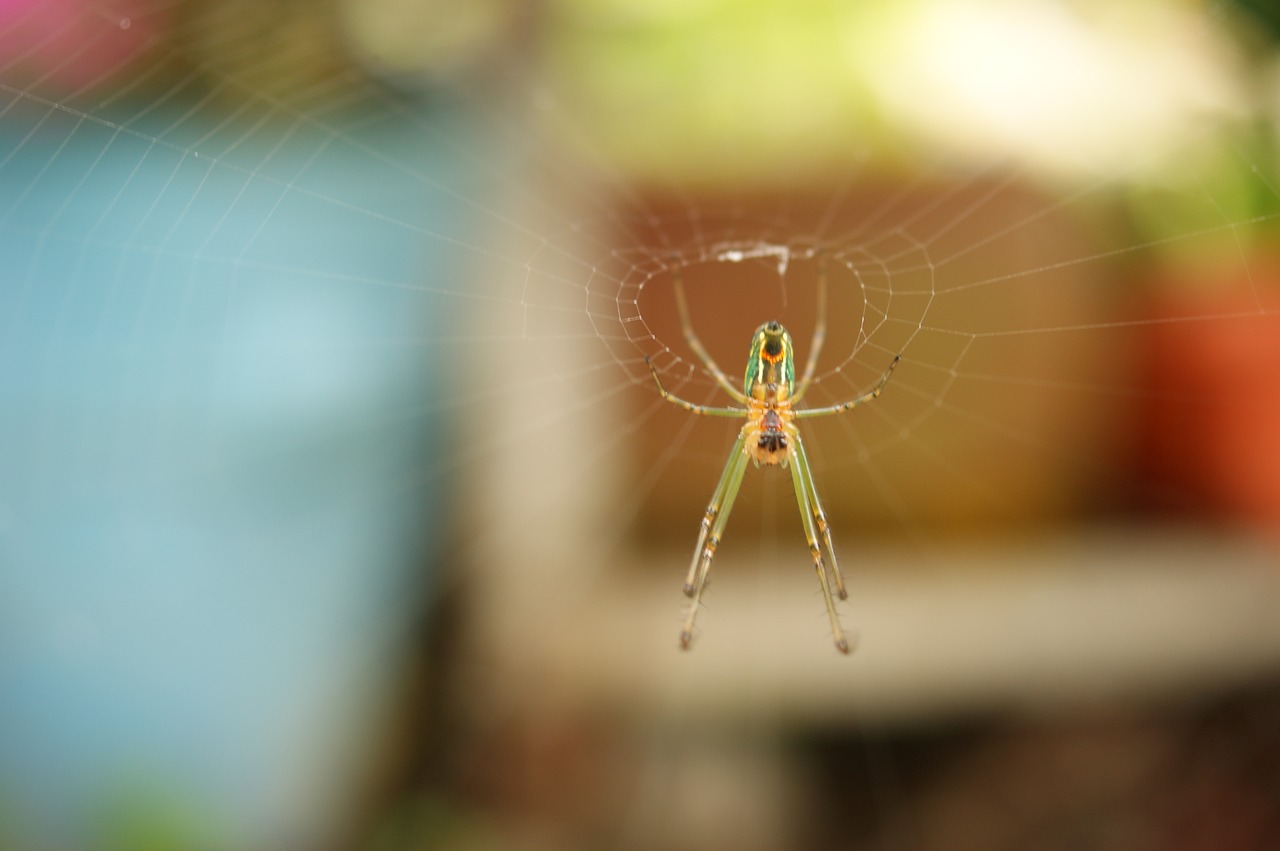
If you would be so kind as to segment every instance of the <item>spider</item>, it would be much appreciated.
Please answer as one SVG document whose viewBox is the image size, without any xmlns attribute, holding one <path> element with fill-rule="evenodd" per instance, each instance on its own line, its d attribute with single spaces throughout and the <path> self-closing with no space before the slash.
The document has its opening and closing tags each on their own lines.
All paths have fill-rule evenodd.
<svg viewBox="0 0 1280 851">
<path fill-rule="evenodd" d="M 851 648 L 840 626 L 831 588 L 841 600 L 848 598 L 836 559 L 829 527 L 817 495 L 814 478 L 795 420 L 846 412 L 879 397 L 901 357 L 897 354 L 871 390 L 846 403 L 816 408 L 794 409 L 812 383 L 826 331 L 826 273 L 820 264 L 816 300 L 817 315 L 814 334 L 804 371 L 797 386 L 792 339 L 779 321 L 768 322 L 756 328 L 748 357 L 742 391 L 737 389 L 711 357 L 693 329 L 679 272 L 673 274 L 673 287 L 684 340 L 719 385 L 740 407 L 709 407 L 685 401 L 667 390 L 649 356 L 644 357 L 662 398 L 696 415 L 727 417 L 746 417 L 703 517 L 694 553 L 682 591 L 693 600 L 679 637 L 681 648 L 688 650 L 692 640 L 694 623 L 716 550 L 719 545 L 749 459 L 759 465 L 789 467 L 804 531 L 821 587 L 837 651 L 847 655 Z M 823 545 L 830 559 L 829 567 L 823 555 Z"/>
</svg>

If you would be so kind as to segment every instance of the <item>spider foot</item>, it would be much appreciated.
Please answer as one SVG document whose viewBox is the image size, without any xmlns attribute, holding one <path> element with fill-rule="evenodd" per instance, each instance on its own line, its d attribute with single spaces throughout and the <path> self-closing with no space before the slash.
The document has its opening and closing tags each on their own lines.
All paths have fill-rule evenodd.
<svg viewBox="0 0 1280 851">
<path fill-rule="evenodd" d="M 691 631 L 687 630 L 682 630 L 679 637 L 681 649 L 687 651 L 690 647 L 692 639 Z"/>
</svg>

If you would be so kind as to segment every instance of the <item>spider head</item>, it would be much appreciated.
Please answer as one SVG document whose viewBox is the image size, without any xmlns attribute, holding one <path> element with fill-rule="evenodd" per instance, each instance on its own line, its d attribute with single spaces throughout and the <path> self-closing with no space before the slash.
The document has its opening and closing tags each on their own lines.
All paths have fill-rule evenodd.
<svg viewBox="0 0 1280 851">
<path fill-rule="evenodd" d="M 793 391 L 795 378 L 792 340 L 785 328 L 778 321 L 771 321 L 760 326 L 755 333 L 747 364 L 744 382 L 744 392 L 749 396 L 758 397 L 757 389 L 771 384 L 776 386 L 778 399 L 785 400 Z"/>
</svg>

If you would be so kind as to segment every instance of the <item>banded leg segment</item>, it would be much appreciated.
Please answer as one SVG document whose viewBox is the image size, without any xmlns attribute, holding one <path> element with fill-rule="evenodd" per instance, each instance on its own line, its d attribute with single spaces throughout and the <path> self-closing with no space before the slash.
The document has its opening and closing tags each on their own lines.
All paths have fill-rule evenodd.
<svg viewBox="0 0 1280 851">
<path fill-rule="evenodd" d="M 817 493 L 816 483 L 802 442 L 796 434 L 793 438 L 794 454 L 793 464 L 797 466 L 804 479 L 808 491 L 811 512 L 817 531 L 821 538 L 830 560 L 830 568 L 837 596 L 844 601 L 848 596 L 835 553 L 829 525 L 824 511 L 821 506 Z"/>
<path fill-rule="evenodd" d="M 650 357 L 646 355 L 644 359 L 659 390 L 662 398 L 694 414 L 708 416 L 733 417 L 739 417 L 748 413 L 747 409 L 698 405 L 677 397 L 666 389 L 662 382 L 658 372 Z"/>
<path fill-rule="evenodd" d="M 832 593 L 832 585 L 822 552 L 816 518 L 822 509 L 816 507 L 816 495 L 811 488 L 812 479 L 799 437 L 792 432 L 795 451 L 791 466 L 792 478 L 803 526 L 823 595 L 830 623 L 833 640 L 838 651 L 845 654 L 851 651 L 840 624 Z M 845 595 L 842 580 L 837 579 L 836 586 L 842 599 Z M 829 549 L 829 534 L 825 541 L 834 563 L 834 553 Z M 832 567 L 838 578 L 838 570 L 833 563 Z"/>
<path fill-rule="evenodd" d="M 672 269 L 673 285 L 678 313 L 684 338 L 687 344 L 703 363 L 707 369 L 724 390 L 737 402 L 745 404 L 748 400 L 742 390 L 734 386 L 727 376 L 706 350 L 693 328 L 683 287 L 683 282 L 679 267 Z"/>
<path fill-rule="evenodd" d="M 680 634 L 680 644 L 683 649 L 688 649 L 691 644 L 695 620 L 706 585 L 715 551 L 721 540 L 734 502 L 739 491 L 749 455 L 744 451 L 745 429 L 734 444 L 720 481 L 704 516 L 697 544 L 684 588 L 686 594 L 692 597 L 686 620 Z"/>
<path fill-rule="evenodd" d="M 811 384 L 815 374 L 819 357 L 824 345 L 826 336 L 827 291 L 828 289 L 826 260 L 824 255 L 820 255 L 818 261 L 818 270 L 815 312 L 815 326 L 808 357 L 801 379 L 792 398 L 793 403 L 798 402 L 804 395 Z"/>
<path fill-rule="evenodd" d="M 878 398 L 901 359 L 901 354 L 895 356 L 872 390 L 848 402 L 830 406 L 817 408 L 806 408 L 795 411 L 794 415 L 797 419 L 828 415 L 845 412 Z"/>
<path fill-rule="evenodd" d="M 700 525 L 700 531 L 683 588 L 685 596 L 693 596 L 698 569 L 711 529 L 721 514 L 727 514 L 729 508 L 724 505 L 726 491 L 735 470 L 735 461 L 742 453 L 746 435 L 741 432 L 731 451 L 720 478 L 706 509 Z"/>
</svg>

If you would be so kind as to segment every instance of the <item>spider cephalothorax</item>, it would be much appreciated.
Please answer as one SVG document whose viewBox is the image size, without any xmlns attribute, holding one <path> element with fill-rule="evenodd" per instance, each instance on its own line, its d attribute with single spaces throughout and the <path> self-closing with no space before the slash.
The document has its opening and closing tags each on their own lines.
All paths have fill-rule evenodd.
<svg viewBox="0 0 1280 851">
<path fill-rule="evenodd" d="M 706 350 L 692 328 L 678 268 L 674 274 L 673 286 L 684 339 L 722 389 L 742 407 L 707 407 L 684 401 L 667 391 L 655 366 L 647 356 L 645 360 L 663 398 L 695 414 L 746 418 L 701 523 L 699 537 L 683 590 L 693 599 L 680 638 L 681 647 L 688 648 L 692 640 L 694 622 L 713 559 L 742 480 L 748 458 L 761 465 L 790 469 L 806 537 L 825 600 L 835 645 L 840 652 L 849 653 L 849 645 L 840 626 L 832 594 L 832 584 L 841 600 L 847 597 L 834 552 L 829 528 L 817 495 L 812 472 L 794 419 L 846 412 L 879 396 L 900 358 L 896 355 L 873 389 L 848 402 L 820 408 L 793 409 L 812 383 L 825 335 L 826 282 L 825 265 L 820 265 L 817 294 L 817 322 L 806 366 L 797 387 L 792 339 L 779 321 L 767 322 L 755 330 L 741 391 L 734 387 Z"/>
<path fill-rule="evenodd" d="M 760 326 L 756 331 L 748 358 L 743 391 L 747 396 L 763 400 L 763 394 L 768 385 L 773 385 L 774 392 L 783 401 L 787 400 L 793 392 L 795 383 L 793 345 L 790 335 L 779 322 L 773 321 Z"/>
</svg>

